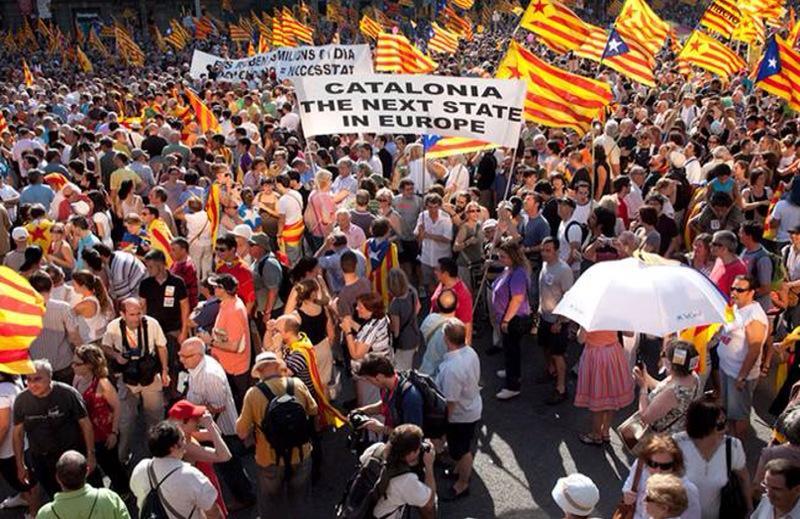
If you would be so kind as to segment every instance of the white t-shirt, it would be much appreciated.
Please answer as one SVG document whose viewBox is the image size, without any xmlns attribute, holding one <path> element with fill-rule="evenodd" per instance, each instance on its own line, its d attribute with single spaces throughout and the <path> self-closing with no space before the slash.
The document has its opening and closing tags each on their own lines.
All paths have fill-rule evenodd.
<svg viewBox="0 0 800 519">
<path fill-rule="evenodd" d="M 748 348 L 746 342 L 745 329 L 747 325 L 754 321 L 762 322 L 768 328 L 768 320 L 762 306 L 756 301 L 742 308 L 734 306 L 734 322 L 726 326 L 720 338 L 720 343 L 718 349 L 721 370 L 730 377 L 737 377 L 747 354 Z M 748 381 L 759 378 L 761 350 L 747 377 Z"/>
<path fill-rule="evenodd" d="M 278 205 L 278 212 L 285 216 L 285 225 L 288 226 L 294 224 L 299 220 L 302 219 L 303 207 L 302 198 L 300 194 L 295 191 L 290 189 L 279 198 Z"/>
<path fill-rule="evenodd" d="M 454 187 L 456 192 L 461 191 L 466 191 L 469 186 L 469 172 L 463 164 L 458 164 L 449 170 L 446 181 L 446 188 Z"/>
<path fill-rule="evenodd" d="M 9 413 L 13 415 L 13 407 L 15 399 L 23 389 L 12 382 L 2 382 L 0 385 L 0 409 L 9 409 Z M 6 459 L 14 456 L 12 437 L 12 428 L 9 428 L 5 435 L 0 442 L 0 459 Z"/>
<path fill-rule="evenodd" d="M 207 246 L 211 244 L 212 228 L 206 211 L 198 211 L 194 213 L 186 213 L 185 217 L 187 229 L 187 238 L 191 245 Z"/>
<path fill-rule="evenodd" d="M 571 218 L 583 224 L 587 224 L 589 216 L 590 216 L 593 210 L 597 206 L 593 200 L 590 200 L 589 202 L 583 205 L 577 205 Z"/>
<path fill-rule="evenodd" d="M 410 179 L 414 184 L 416 193 L 420 195 L 424 195 L 430 187 L 436 183 L 436 178 L 429 172 L 427 170 L 422 159 L 410 160 L 408 164 L 408 171 L 406 178 Z"/>
<path fill-rule="evenodd" d="M 422 224 L 426 233 L 443 236 L 449 240 L 452 240 L 452 222 L 450 218 L 447 214 L 440 210 L 436 223 L 432 220 L 427 209 L 419 214 L 415 230 L 415 234 Z M 421 263 L 430 267 L 437 267 L 440 258 L 453 256 L 450 242 L 445 243 L 426 238 L 422 240 L 420 256 Z"/>
<path fill-rule="evenodd" d="M 406 506 L 423 507 L 430 499 L 432 490 L 420 480 L 416 473 L 407 473 L 390 479 L 385 498 L 379 499 L 374 508 L 372 515 L 386 519 L 398 519 L 402 517 Z M 384 444 L 376 443 L 366 449 L 360 458 L 361 463 L 365 463 L 376 449 Z"/>
<path fill-rule="evenodd" d="M 726 450 L 725 441 L 721 442 L 717 450 L 707 463 L 686 433 L 682 432 L 675 435 L 674 437 L 683 454 L 685 465 L 685 478 L 691 481 L 696 486 L 699 493 L 702 519 L 717 519 L 719 515 L 720 497 L 720 491 L 727 483 L 728 479 L 726 465 Z M 739 439 L 731 438 L 731 470 L 740 470 L 745 468 L 746 462 L 744 450 Z"/>
<path fill-rule="evenodd" d="M 141 508 L 147 495 L 151 488 L 148 473 L 148 468 L 152 462 L 156 482 L 160 481 L 175 468 L 179 468 L 162 482 L 160 489 L 163 496 L 169 496 L 169 504 L 179 514 L 183 517 L 205 517 L 205 512 L 213 506 L 217 496 L 217 490 L 202 472 L 185 462 L 172 458 L 148 458 L 140 461 L 133 470 L 130 481 L 130 487 L 137 500 L 137 505 Z"/>
<path fill-rule="evenodd" d="M 771 216 L 780 222 L 777 231 L 776 240 L 780 242 L 789 242 L 789 237 L 788 231 L 800 225 L 800 207 L 784 199 L 777 202 Z"/>
<path fill-rule="evenodd" d="M 111 219 L 108 212 L 96 212 L 92 215 L 92 219 L 95 225 L 96 230 L 96 234 L 100 239 L 102 243 L 113 250 L 114 247 L 111 235 Z"/>
<path fill-rule="evenodd" d="M 5 201 L 12 199 L 17 198 L 21 195 L 11 186 L 5 183 L 0 189 L 0 200 Z M 17 206 L 7 207 L 7 210 L 10 221 L 13 222 L 16 218 Z"/>
<path fill-rule="evenodd" d="M 571 249 L 569 243 L 580 243 L 582 246 L 583 231 L 579 222 L 575 217 L 574 212 L 572 216 L 567 222 L 562 221 L 559 225 L 557 235 L 559 242 L 559 258 L 566 263 Z M 576 259 L 570 266 L 575 273 L 580 270 L 580 261 Z M 575 221 L 576 225 L 570 225 Z M 569 235 L 567 237 L 567 228 Z"/>
</svg>

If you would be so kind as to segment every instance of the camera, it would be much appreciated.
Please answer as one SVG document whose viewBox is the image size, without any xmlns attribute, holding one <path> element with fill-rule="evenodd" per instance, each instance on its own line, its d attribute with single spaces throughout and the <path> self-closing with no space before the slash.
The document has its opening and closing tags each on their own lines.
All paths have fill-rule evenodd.
<svg viewBox="0 0 800 519">
<path fill-rule="evenodd" d="M 354 411 L 348 415 L 348 419 L 352 427 L 357 430 L 361 428 L 371 418 L 362 412 L 358 411 Z"/>
<path fill-rule="evenodd" d="M 347 437 L 347 442 L 349 450 L 355 455 L 360 456 L 373 442 L 371 438 L 370 433 L 367 429 L 362 429 L 363 425 L 370 419 L 367 415 L 359 411 L 353 411 L 348 416 L 348 420 L 351 426 L 351 430 Z"/>
<path fill-rule="evenodd" d="M 431 443 L 427 441 L 423 441 L 421 448 L 422 453 L 425 454 L 431 452 L 432 448 L 432 447 Z"/>
<path fill-rule="evenodd" d="M 139 351 L 137 350 L 127 350 L 122 352 L 122 357 L 130 361 L 136 361 L 140 359 L 141 355 Z"/>
</svg>

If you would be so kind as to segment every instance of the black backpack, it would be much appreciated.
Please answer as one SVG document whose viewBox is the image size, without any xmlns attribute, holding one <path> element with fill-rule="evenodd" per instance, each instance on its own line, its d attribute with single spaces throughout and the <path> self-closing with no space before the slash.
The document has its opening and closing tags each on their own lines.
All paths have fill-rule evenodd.
<svg viewBox="0 0 800 519">
<path fill-rule="evenodd" d="M 311 441 L 310 421 L 305 409 L 294 395 L 294 378 L 288 378 L 286 392 L 282 395 L 276 397 L 264 381 L 256 384 L 268 400 L 267 408 L 259 427 L 275 452 L 278 465 L 283 459 L 287 473 L 287 478 L 291 468 L 291 457 L 293 449 L 300 449 L 301 460 L 303 455 L 302 447 Z"/>
<path fill-rule="evenodd" d="M 373 510 L 379 499 L 386 496 L 389 483 L 392 478 L 412 471 L 409 466 L 403 465 L 396 467 L 388 465 L 384 455 L 386 445 L 376 448 L 366 461 L 360 465 L 355 473 L 347 483 L 344 494 L 335 511 L 337 519 L 370 519 L 374 517 Z M 397 510 L 393 510 L 382 517 L 387 517 Z"/>
<path fill-rule="evenodd" d="M 169 472 L 159 481 L 157 481 L 153 467 L 153 462 L 151 461 L 148 466 L 147 471 L 149 482 L 151 487 L 146 496 L 140 509 L 139 516 L 140 519 L 170 519 L 183 517 L 163 498 L 160 491 L 160 487 L 168 477 L 181 468 L 177 467 Z M 194 507 L 186 519 L 192 518 Z M 169 515 L 166 511 L 169 510 Z"/>
<path fill-rule="evenodd" d="M 577 225 L 581 231 L 580 250 L 582 251 L 588 244 L 591 233 L 587 225 L 575 220 L 573 220 L 567 224 L 564 233 L 565 240 L 569 241 L 569 235 L 570 231 L 573 226 Z"/>
<path fill-rule="evenodd" d="M 394 425 L 403 424 L 402 413 L 402 406 L 404 395 L 412 386 L 418 390 L 423 400 L 423 420 L 422 429 L 426 438 L 440 438 L 445 434 L 446 430 L 448 412 L 446 399 L 439 389 L 432 377 L 414 370 L 402 371 L 399 376 L 400 394 L 396 399 L 396 412 L 399 419 Z"/>
</svg>

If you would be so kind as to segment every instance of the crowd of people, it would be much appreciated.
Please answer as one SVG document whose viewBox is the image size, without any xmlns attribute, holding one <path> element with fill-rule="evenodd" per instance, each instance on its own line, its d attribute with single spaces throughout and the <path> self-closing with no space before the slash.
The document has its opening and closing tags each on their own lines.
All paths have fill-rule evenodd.
<svg viewBox="0 0 800 519">
<path fill-rule="evenodd" d="M 21 70 L 6 67 L 0 87 L 0 109 L 8 125 L 0 135 L 0 257 L 44 299 L 43 329 L 29 348 L 35 371 L 23 377 L 0 373 L 0 473 L 14 493 L 0 503 L 0 509 L 24 508 L 35 517 L 222 517 L 255 507 L 260 517 L 312 517 L 310 488 L 322 475 L 325 436 L 347 432 L 359 463 L 340 507 L 329 516 L 400 518 L 414 508 L 421 517 L 435 517 L 438 502 L 468 497 L 485 401 L 500 407 L 540 383 L 551 386 L 546 405 L 587 408 L 589 419 L 579 441 L 602 450 L 627 411 L 646 432 L 633 437 L 631 474 L 617 486 L 574 473 L 558 480 L 551 496 L 567 518 L 592 517 L 601 495 L 619 495 L 622 517 L 705 519 L 795 517 L 800 511 L 800 361 L 791 332 L 800 321 L 800 123 L 781 101 L 758 89 L 744 72 L 726 82 L 700 71 L 681 77 L 671 49 L 661 51 L 655 88 L 646 88 L 584 59 L 558 56 L 514 29 L 518 17 L 499 13 L 453 56 L 440 59 L 439 74 L 491 77 L 512 33 L 543 58 L 613 85 L 615 108 L 585 135 L 525 122 L 518 145 L 431 159 L 420 135 L 348 134 L 304 138 L 293 85 L 267 73 L 230 84 L 212 67 L 200 81 L 187 76 L 189 54 L 146 46 L 147 64 L 139 73 L 110 62 L 102 74 L 87 74 L 33 53 L 34 83 L 26 87 Z M 703 348 L 674 337 L 657 338 L 615 330 L 583 330 L 554 310 L 579 277 L 597 262 L 656 257 L 702 271 L 730 300 L 735 318 Z M 769 409 L 775 437 L 760 453 L 745 453 L 755 389 L 784 362 L 788 368 Z M 221 133 L 203 133 L 186 109 L 186 87 L 196 89 L 221 122 Z M 362 41 L 355 24 L 320 20 L 319 43 Z M 524 379 L 523 348 L 534 341 L 546 367 L 536 381 Z M 236 56 L 235 44 L 215 35 L 199 45 L 220 55 Z M 482 374 L 479 353 L 503 356 L 503 370 Z M 668 13 L 698 17 L 697 7 L 667 6 Z"/>
</svg>

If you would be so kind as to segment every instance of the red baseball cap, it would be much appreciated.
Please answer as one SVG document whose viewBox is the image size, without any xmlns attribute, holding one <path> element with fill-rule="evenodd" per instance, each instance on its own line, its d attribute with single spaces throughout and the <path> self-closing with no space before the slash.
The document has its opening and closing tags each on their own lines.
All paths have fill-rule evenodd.
<svg viewBox="0 0 800 519">
<path fill-rule="evenodd" d="M 175 403 L 168 411 L 168 417 L 177 420 L 186 420 L 200 418 L 206 411 L 206 406 L 196 405 L 184 399 Z"/>
</svg>

